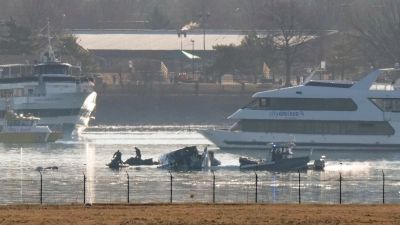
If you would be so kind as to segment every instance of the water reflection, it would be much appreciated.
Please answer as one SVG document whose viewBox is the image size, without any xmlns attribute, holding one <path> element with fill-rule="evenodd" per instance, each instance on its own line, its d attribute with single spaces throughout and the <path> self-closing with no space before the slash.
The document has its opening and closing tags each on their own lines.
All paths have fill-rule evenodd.
<svg viewBox="0 0 400 225">
<path fill-rule="evenodd" d="M 161 170 L 155 166 L 131 167 L 116 171 L 109 169 L 106 165 L 118 149 L 123 153 L 122 157 L 123 161 L 135 155 L 134 147 L 141 149 L 143 158 L 152 158 L 157 160 L 159 156 L 186 146 L 196 146 L 201 149 L 210 144 L 209 150 L 215 151 L 215 158 L 221 161 L 222 165 L 207 171 L 173 172 L 176 195 L 181 196 L 182 201 L 194 201 L 187 196 L 194 193 L 195 198 L 202 195 L 201 201 L 210 201 L 212 197 L 212 175 L 211 170 L 215 171 L 217 195 L 217 201 L 244 201 L 254 199 L 253 194 L 255 179 L 253 171 L 239 171 L 239 156 L 265 159 L 269 154 L 269 150 L 225 150 L 218 149 L 196 132 L 190 131 L 149 131 L 144 132 L 116 133 L 88 133 L 77 139 L 45 144 L 0 144 L 0 152 L 3 162 L 0 166 L 2 171 L 0 187 L 3 191 L 0 195 L 0 203 L 8 202 L 17 203 L 26 202 L 38 203 L 40 175 L 35 169 L 39 166 L 44 167 L 57 166 L 59 170 L 42 170 L 44 187 L 49 188 L 44 193 L 58 196 L 44 196 L 45 203 L 62 201 L 66 203 L 82 202 L 83 172 L 87 175 L 87 191 L 86 196 L 88 202 L 127 202 L 127 175 L 129 174 L 132 189 L 130 193 L 132 202 L 169 202 L 170 175 L 168 170 Z M 400 181 L 398 173 L 400 169 L 400 155 L 395 151 L 328 151 L 313 149 L 312 160 L 319 159 L 322 155 L 326 155 L 326 166 L 324 171 L 300 171 L 301 183 L 305 198 L 312 202 L 322 201 L 328 203 L 337 201 L 340 171 L 343 177 L 343 192 L 349 201 L 379 202 L 378 194 L 382 185 L 382 169 L 387 180 L 387 197 L 391 196 L 391 202 L 398 202 Z M 297 171 L 276 173 L 261 171 L 257 172 L 259 177 L 260 198 L 267 202 L 295 202 L 299 175 Z M 295 150 L 293 156 L 301 156 L 309 154 L 309 150 Z"/>
<path fill-rule="evenodd" d="M 94 202 L 95 198 L 95 182 L 93 182 L 95 179 L 95 161 L 96 163 L 95 154 L 96 154 L 95 149 L 88 144 L 90 143 L 86 143 L 85 145 L 86 155 L 86 167 L 87 185 L 87 201 L 90 202 Z"/>
</svg>

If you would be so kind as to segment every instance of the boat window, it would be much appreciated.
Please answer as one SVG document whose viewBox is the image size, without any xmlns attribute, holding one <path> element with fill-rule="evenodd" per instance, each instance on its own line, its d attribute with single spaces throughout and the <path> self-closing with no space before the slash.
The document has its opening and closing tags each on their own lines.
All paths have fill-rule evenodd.
<svg viewBox="0 0 400 225">
<path fill-rule="evenodd" d="M 315 86 L 326 87 L 343 88 L 349 88 L 353 86 L 354 84 L 353 82 L 345 83 L 332 83 L 326 82 L 314 81 L 310 81 L 306 83 L 305 86 Z"/>
<path fill-rule="evenodd" d="M 45 67 L 45 74 L 67 74 L 67 67 L 63 66 L 49 66 Z"/>
<path fill-rule="evenodd" d="M 6 90 L 0 90 L 0 95 L 3 99 L 4 98 L 12 97 L 13 93 L 13 92 L 14 91 L 10 90 L 4 89 Z"/>
<path fill-rule="evenodd" d="M 257 109 L 259 108 L 259 99 L 257 99 L 259 98 L 255 99 L 245 106 L 244 108 Z"/>
<path fill-rule="evenodd" d="M 2 79 L 0 80 L 0 84 L 13 84 L 17 83 L 32 82 L 37 82 L 38 78 L 36 77 L 12 77 L 14 78 L 10 78 Z"/>
<path fill-rule="evenodd" d="M 18 120 L 12 120 L 8 122 L 12 122 L 12 125 L 10 126 L 20 126 L 20 121 Z"/>
<path fill-rule="evenodd" d="M 269 109 L 270 103 L 270 98 L 257 98 L 255 99 L 243 108 L 258 109 Z"/>
<path fill-rule="evenodd" d="M 336 98 L 324 98 L 326 99 L 318 98 L 270 98 L 270 105 L 269 110 L 299 110 L 322 111 L 357 111 L 357 106 L 352 99 L 348 98 L 344 99 Z"/>
<path fill-rule="evenodd" d="M 68 66 L 62 65 L 47 65 L 43 66 L 36 66 L 35 69 L 35 73 L 40 74 L 61 74 L 65 75 L 68 74 Z"/>
<path fill-rule="evenodd" d="M 241 131 L 242 129 L 242 125 L 241 121 L 236 122 L 233 126 L 232 125 L 229 129 L 229 131 Z"/>
<path fill-rule="evenodd" d="M 260 98 L 259 101 L 259 108 L 262 109 L 268 109 L 270 105 L 270 99 L 268 98 Z"/>
<path fill-rule="evenodd" d="M 370 90 L 397 90 L 399 87 L 399 79 L 400 73 L 397 72 L 397 70 L 391 70 L 387 71 L 382 71 L 377 78 L 373 84 L 371 85 Z"/>
<path fill-rule="evenodd" d="M 15 112 L 18 114 L 22 114 L 27 115 L 29 114 L 36 117 L 49 117 L 66 116 L 70 116 L 79 115 L 79 113 L 81 110 L 81 108 L 76 108 L 60 109 L 50 108 L 48 109 L 20 109 Z"/>
<path fill-rule="evenodd" d="M 340 121 L 294 120 L 241 120 L 242 124 L 242 132 L 256 132 L 277 133 L 300 134 L 320 134 L 343 135 L 394 135 L 395 132 L 392 126 L 386 121 Z"/>
<path fill-rule="evenodd" d="M 23 89 L 22 88 L 20 89 L 13 89 L 13 96 L 16 97 L 22 97 L 23 95 Z"/>
<path fill-rule="evenodd" d="M 283 148 L 283 153 L 286 154 L 291 154 L 290 148 Z"/>
<path fill-rule="evenodd" d="M 304 98 L 257 98 L 244 107 L 248 109 L 263 110 L 299 110 L 322 111 L 357 111 L 357 106 L 351 98 Z"/>
<path fill-rule="evenodd" d="M 49 77 L 43 77 L 43 82 L 65 82 L 76 83 L 76 81 L 74 77 L 60 77 L 53 76 Z"/>
<path fill-rule="evenodd" d="M 34 74 L 43 74 L 43 66 L 37 66 L 35 67 L 34 68 Z"/>
<path fill-rule="evenodd" d="M 369 100 L 377 107 L 382 111 L 387 112 L 400 112 L 400 99 L 381 98 L 370 98 Z"/>
<path fill-rule="evenodd" d="M 7 126 L 13 126 L 13 121 L 9 120 L 8 122 L 7 120 Z"/>
<path fill-rule="evenodd" d="M 7 74 L 12 75 L 8 77 L 15 76 L 21 76 L 22 74 L 26 74 L 26 70 L 25 66 L 15 66 L 7 68 L 6 74 L 3 75 L 9 75 Z"/>
<path fill-rule="evenodd" d="M 32 126 L 33 122 L 33 120 L 21 120 L 21 126 Z"/>
</svg>

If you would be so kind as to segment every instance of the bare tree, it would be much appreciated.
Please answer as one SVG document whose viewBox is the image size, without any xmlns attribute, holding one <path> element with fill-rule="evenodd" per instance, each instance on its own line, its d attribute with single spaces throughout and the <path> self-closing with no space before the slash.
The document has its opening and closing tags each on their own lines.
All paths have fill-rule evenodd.
<svg viewBox="0 0 400 225">
<path fill-rule="evenodd" d="M 147 28 L 152 29 L 167 29 L 170 24 L 171 20 L 168 16 L 162 9 L 161 7 L 157 6 L 156 6 L 148 13 L 147 18 Z"/>
<path fill-rule="evenodd" d="M 355 43 L 355 39 L 351 38 L 346 35 L 342 34 L 331 50 L 328 55 L 329 63 L 331 67 L 333 77 L 336 71 L 340 72 L 341 80 L 344 80 L 346 71 L 355 72 L 356 66 L 359 60 L 360 60 L 360 56 L 359 52 L 357 48 L 357 43 Z"/>
<path fill-rule="evenodd" d="M 275 43 L 282 53 L 281 59 L 285 63 L 286 77 L 286 81 L 285 86 L 291 86 L 290 80 L 291 76 L 291 68 L 293 63 L 297 59 L 300 47 L 319 33 L 319 28 L 322 21 L 318 21 L 314 11 L 310 9 L 309 5 L 303 3 L 305 2 L 294 0 L 282 0 L 278 1 L 270 0 L 265 9 L 269 19 L 270 19 L 279 31 L 275 37 Z"/>
<path fill-rule="evenodd" d="M 400 41 L 398 37 L 400 36 L 400 1 L 396 0 L 377 0 L 372 4 L 363 4 L 363 1 L 356 2 L 350 6 L 351 13 L 347 14 L 347 21 L 356 32 L 350 33 L 350 35 L 357 39 L 360 42 L 364 43 L 365 46 L 373 49 L 375 57 L 368 55 L 367 59 L 374 66 L 380 64 L 384 61 L 391 63 L 391 66 L 400 61 Z"/>
<path fill-rule="evenodd" d="M 46 25 L 48 18 L 50 21 L 53 17 L 54 2 L 51 0 L 23 0 L 18 3 L 21 3 L 14 5 L 19 9 L 15 11 L 21 12 L 20 13 L 20 17 L 23 21 L 27 21 L 31 26 L 33 30 L 37 30 L 42 28 Z"/>
<path fill-rule="evenodd" d="M 267 21 L 264 21 L 260 19 L 264 15 L 263 11 L 265 2 L 267 1 L 263 0 L 250 0 L 246 1 L 238 0 L 238 4 L 239 6 L 237 9 L 241 14 L 243 18 L 247 23 L 245 23 L 250 30 L 255 30 L 258 28 L 263 25 L 263 27 L 268 27 L 268 25 L 266 25 Z"/>
</svg>

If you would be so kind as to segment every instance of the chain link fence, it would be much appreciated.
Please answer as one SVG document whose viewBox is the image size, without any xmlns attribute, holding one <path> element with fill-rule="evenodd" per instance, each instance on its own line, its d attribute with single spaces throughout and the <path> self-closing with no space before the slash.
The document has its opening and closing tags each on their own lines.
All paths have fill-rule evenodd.
<svg viewBox="0 0 400 225">
<path fill-rule="evenodd" d="M 138 173 L 132 174 L 121 172 L 107 176 L 93 176 L 87 177 L 85 173 L 64 176 L 58 173 L 42 175 L 38 173 L 37 179 L 0 178 L 0 204 L 76 204 L 89 203 L 184 203 L 196 202 L 211 203 L 275 203 L 279 204 L 290 203 L 312 204 L 316 203 L 323 204 L 369 204 L 400 203 L 400 181 L 394 176 L 396 171 L 384 172 L 366 175 L 361 174 L 357 175 L 335 172 L 308 172 L 288 173 L 250 172 L 228 173 L 223 171 L 211 172 L 183 173 L 166 172 L 161 174 L 147 175 Z"/>
</svg>

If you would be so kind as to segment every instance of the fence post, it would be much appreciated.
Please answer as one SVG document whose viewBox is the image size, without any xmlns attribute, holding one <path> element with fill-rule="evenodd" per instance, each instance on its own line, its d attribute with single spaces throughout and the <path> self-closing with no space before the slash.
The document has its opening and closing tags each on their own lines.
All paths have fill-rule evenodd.
<svg viewBox="0 0 400 225">
<path fill-rule="evenodd" d="M 172 186 L 173 188 L 173 177 L 171 171 L 170 172 L 170 203 L 172 203 L 173 191 Z"/>
<path fill-rule="evenodd" d="M 84 197 L 83 202 L 84 200 L 84 204 L 86 204 L 86 176 L 84 172 L 82 172 L 84 176 L 84 187 L 83 191 Z"/>
<path fill-rule="evenodd" d="M 256 172 L 257 171 L 254 171 L 255 175 L 255 179 L 256 177 L 255 182 L 255 202 L 257 203 L 258 198 L 257 200 L 258 195 L 257 197 L 258 191 L 258 176 Z"/>
<path fill-rule="evenodd" d="M 41 171 L 39 171 L 40 175 L 40 204 L 42 204 L 43 189 L 42 180 L 42 176 Z"/>
<path fill-rule="evenodd" d="M 299 204 L 301 204 L 301 191 L 300 186 L 301 188 L 301 181 L 300 172 L 298 169 L 299 180 L 297 181 L 299 181 L 298 185 L 299 197 Z"/>
<path fill-rule="evenodd" d="M 130 203 L 130 188 L 129 175 L 127 171 L 126 170 L 127 178 L 127 202 Z"/>
<path fill-rule="evenodd" d="M 215 203 L 215 176 L 214 171 L 212 171 L 213 175 L 213 203 Z"/>
<path fill-rule="evenodd" d="M 341 205 L 342 200 L 341 202 L 342 196 L 342 179 L 341 172 L 339 172 L 340 178 L 340 197 L 339 202 Z"/>
<path fill-rule="evenodd" d="M 383 195 L 382 197 L 383 197 L 382 201 L 383 199 L 383 204 L 385 204 L 385 175 L 383 170 L 382 169 L 383 179 L 383 193 L 382 191 Z"/>
</svg>

